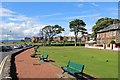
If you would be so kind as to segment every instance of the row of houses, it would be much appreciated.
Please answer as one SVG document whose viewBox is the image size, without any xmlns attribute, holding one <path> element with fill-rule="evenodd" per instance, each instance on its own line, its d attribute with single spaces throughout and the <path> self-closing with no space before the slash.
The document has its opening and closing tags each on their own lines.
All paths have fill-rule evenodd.
<svg viewBox="0 0 120 80">
<path fill-rule="evenodd" d="M 73 36 L 59 36 L 55 37 L 51 40 L 54 42 L 67 41 L 75 41 L 75 37 Z M 27 37 L 26 36 L 24 40 L 28 42 L 42 42 L 43 40 L 43 38 L 39 37 L 35 37 L 35 36 L 31 38 Z M 86 35 L 83 35 L 81 38 L 81 42 L 84 43 L 85 43 L 85 42 L 90 40 L 90 36 Z M 79 42 L 80 38 L 80 36 L 78 39 Z"/>
<path fill-rule="evenodd" d="M 112 40 L 116 42 L 116 43 L 120 43 L 120 23 L 116 23 L 118 24 L 113 24 L 99 31 L 98 30 L 96 41 L 93 42 L 96 42 L 98 44 L 109 44 Z M 65 41 L 75 41 L 75 37 L 73 36 L 56 36 L 58 37 L 54 37 L 52 40 L 52 41 L 59 42 L 64 40 Z M 83 35 L 82 37 L 78 37 L 78 42 L 80 39 L 82 43 L 87 43 L 94 40 L 91 36 L 91 34 L 86 34 L 88 35 Z M 41 42 L 43 39 L 40 37 L 35 37 L 35 36 L 31 38 L 27 37 L 26 36 L 24 40 L 26 41 L 37 42 Z"/>
</svg>

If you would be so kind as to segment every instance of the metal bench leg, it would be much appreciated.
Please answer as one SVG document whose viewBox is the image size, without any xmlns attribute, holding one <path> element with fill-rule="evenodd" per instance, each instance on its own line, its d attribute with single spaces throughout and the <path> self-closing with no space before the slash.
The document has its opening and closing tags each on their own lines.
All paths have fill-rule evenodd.
<svg viewBox="0 0 120 80">
<path fill-rule="evenodd" d="M 63 72 L 62 73 L 61 78 L 65 77 L 64 76 L 65 71 Z"/>
<path fill-rule="evenodd" d="M 66 71 L 62 72 L 62 74 L 66 73 L 64 72 Z"/>
<path fill-rule="evenodd" d="M 42 58 L 39 59 L 42 60 Z"/>
</svg>

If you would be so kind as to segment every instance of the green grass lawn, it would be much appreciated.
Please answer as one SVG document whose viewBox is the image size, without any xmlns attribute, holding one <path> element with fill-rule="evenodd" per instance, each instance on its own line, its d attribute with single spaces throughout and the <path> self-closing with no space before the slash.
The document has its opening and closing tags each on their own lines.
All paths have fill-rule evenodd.
<svg viewBox="0 0 120 80">
<path fill-rule="evenodd" d="M 40 47 L 40 53 L 45 53 L 49 54 L 49 59 L 55 60 L 54 66 L 55 65 L 59 67 L 64 66 L 69 62 L 67 61 L 72 61 L 78 63 L 83 64 L 85 65 L 84 72 L 92 76 L 99 78 L 118 78 L 118 52 L 106 50 L 90 49 L 82 47 L 76 47 L 73 46 L 69 47 Z M 108 61 L 108 62 L 106 61 L 107 59 Z"/>
</svg>

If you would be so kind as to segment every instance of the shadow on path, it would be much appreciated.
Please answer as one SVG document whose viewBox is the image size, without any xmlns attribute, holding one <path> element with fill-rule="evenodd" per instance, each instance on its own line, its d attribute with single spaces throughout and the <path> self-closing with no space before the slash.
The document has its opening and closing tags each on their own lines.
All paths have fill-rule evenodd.
<svg viewBox="0 0 120 80">
<path fill-rule="evenodd" d="M 48 59 L 50 60 L 44 60 L 44 62 L 54 62 L 56 61 L 52 60 Z"/>
<path fill-rule="evenodd" d="M 83 74 L 76 74 L 77 79 L 79 80 L 83 79 L 81 80 L 95 80 L 97 78 L 93 78 L 95 77 L 89 75 L 85 73 L 81 73 Z"/>
</svg>

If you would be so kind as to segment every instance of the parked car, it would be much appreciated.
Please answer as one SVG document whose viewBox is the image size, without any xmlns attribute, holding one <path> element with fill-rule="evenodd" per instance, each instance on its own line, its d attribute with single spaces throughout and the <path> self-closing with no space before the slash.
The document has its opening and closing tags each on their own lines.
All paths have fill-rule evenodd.
<svg viewBox="0 0 120 80">
<path fill-rule="evenodd" d="M 8 52 L 13 50 L 11 46 L 0 46 L 0 52 Z"/>
<path fill-rule="evenodd" d="M 23 47 L 28 47 L 28 45 L 26 44 L 24 44 Z"/>
<path fill-rule="evenodd" d="M 24 44 L 23 47 L 31 47 L 33 45 L 29 44 Z"/>
<path fill-rule="evenodd" d="M 20 49 L 24 47 L 21 45 L 16 45 L 15 44 L 14 49 Z"/>
<path fill-rule="evenodd" d="M 27 45 L 30 47 L 32 47 L 32 45 L 30 44 Z"/>
</svg>

